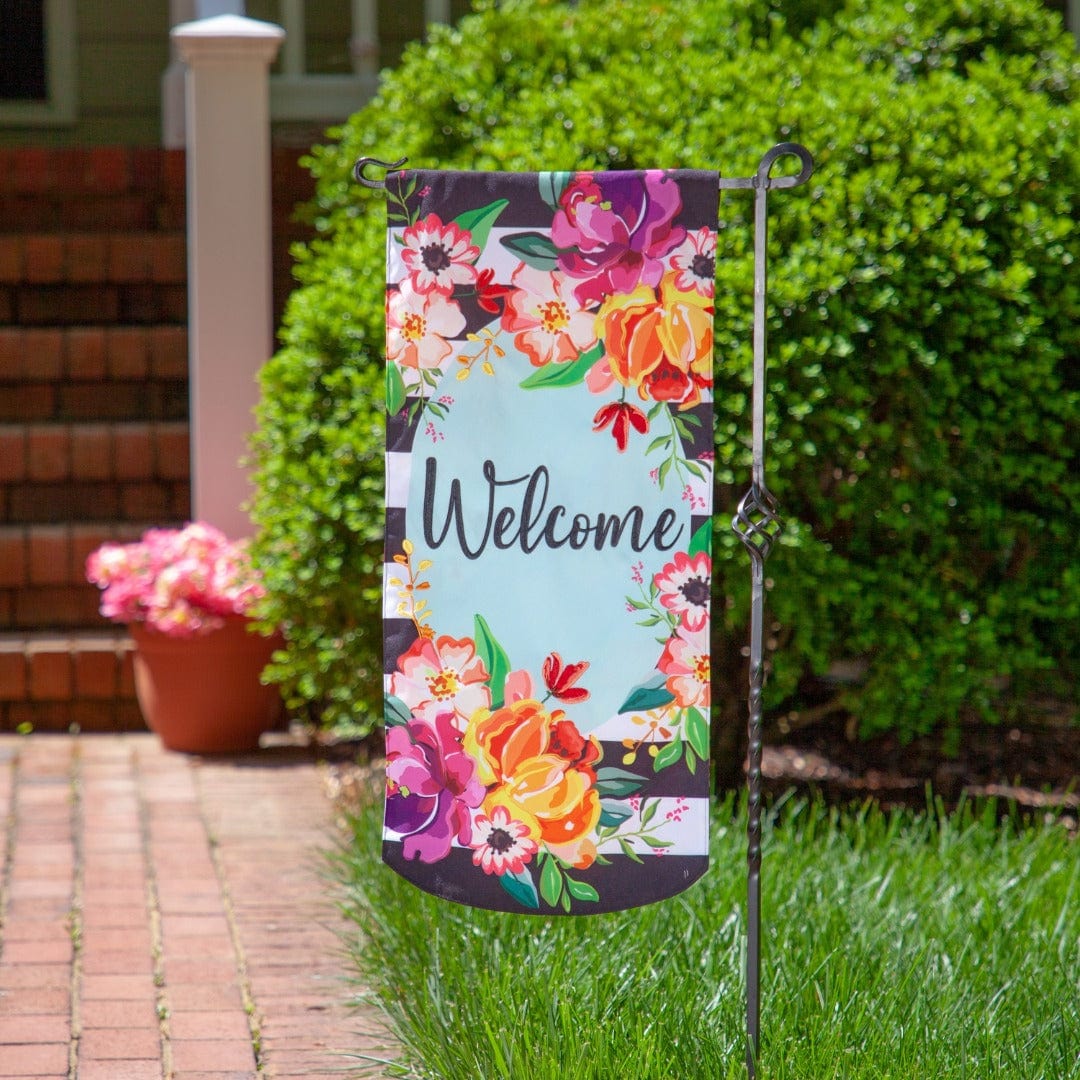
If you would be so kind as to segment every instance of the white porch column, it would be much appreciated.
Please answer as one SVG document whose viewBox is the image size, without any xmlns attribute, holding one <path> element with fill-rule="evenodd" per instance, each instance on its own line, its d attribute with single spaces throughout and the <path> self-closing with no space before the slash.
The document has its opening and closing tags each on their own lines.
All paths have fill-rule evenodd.
<svg viewBox="0 0 1080 1080">
<path fill-rule="evenodd" d="M 192 516 L 212 523 L 234 539 L 251 534 L 251 522 L 242 507 L 251 497 L 250 478 L 240 465 L 253 425 L 252 411 L 258 399 L 257 371 L 272 353 L 272 293 L 269 108 L 268 71 L 286 34 L 279 26 L 234 15 L 221 15 L 176 26 L 170 34 L 186 64 L 189 350 L 192 468 Z"/>
<path fill-rule="evenodd" d="M 379 50 L 378 33 L 378 0 L 351 0 L 352 24 L 352 37 L 350 43 L 353 70 L 357 75 L 373 82 L 377 79 Z"/>
<path fill-rule="evenodd" d="M 178 55 L 175 42 L 170 41 L 170 62 L 162 76 L 161 88 L 162 100 L 162 145 L 168 149 L 182 149 L 185 144 L 184 96 L 185 92 L 185 67 Z M 195 18 L 195 0 L 169 0 L 169 19 L 170 27 L 178 26 Z"/>
<path fill-rule="evenodd" d="M 449 23 L 451 19 L 451 7 L 450 0 L 424 0 L 424 16 L 426 24 L 439 23 Z"/>
</svg>

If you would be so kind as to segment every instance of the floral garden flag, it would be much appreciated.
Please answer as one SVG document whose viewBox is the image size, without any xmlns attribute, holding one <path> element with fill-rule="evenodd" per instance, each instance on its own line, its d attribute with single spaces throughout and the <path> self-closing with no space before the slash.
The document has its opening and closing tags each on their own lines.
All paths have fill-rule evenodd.
<svg viewBox="0 0 1080 1080">
<path fill-rule="evenodd" d="M 384 586 L 386 765 L 384 860 L 420 888 L 458 902 L 508 911 L 583 914 L 626 908 L 673 896 L 702 875 L 707 867 L 712 447 L 712 325 L 718 194 L 717 175 L 684 171 L 515 174 L 402 171 L 388 176 L 386 555 Z"/>
</svg>

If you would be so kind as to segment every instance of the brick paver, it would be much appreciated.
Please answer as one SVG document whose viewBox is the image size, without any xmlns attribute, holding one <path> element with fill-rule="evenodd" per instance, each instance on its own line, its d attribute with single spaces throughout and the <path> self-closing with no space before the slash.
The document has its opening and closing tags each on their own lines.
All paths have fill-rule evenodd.
<svg viewBox="0 0 1080 1080">
<path fill-rule="evenodd" d="M 255 754 L 233 758 L 200 758 L 163 751 L 152 735 L 0 736 L 0 1077 L 82 1080 L 257 1080 L 261 1078 L 339 1079 L 361 1068 L 356 1053 L 387 1054 L 376 1020 L 349 1009 L 335 910 L 322 874 L 319 853 L 332 843 L 332 813 L 313 754 L 281 737 Z"/>
</svg>

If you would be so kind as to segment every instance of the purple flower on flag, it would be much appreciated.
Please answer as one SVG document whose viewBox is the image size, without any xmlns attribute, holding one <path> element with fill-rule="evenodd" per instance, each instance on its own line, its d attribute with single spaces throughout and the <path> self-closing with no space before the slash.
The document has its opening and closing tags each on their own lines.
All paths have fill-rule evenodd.
<svg viewBox="0 0 1080 1080">
<path fill-rule="evenodd" d="M 452 714 L 444 713 L 436 717 L 434 724 L 415 719 L 406 724 L 389 728 L 386 736 L 388 789 L 386 803 L 386 827 L 403 836 L 404 857 L 432 864 L 448 856 L 454 839 L 467 846 L 472 838 L 470 811 L 482 805 L 487 790 L 477 777 L 476 761 L 462 750 L 461 736 L 454 727 Z"/>
<path fill-rule="evenodd" d="M 563 191 L 551 227 L 552 242 L 559 251 L 559 266 L 567 275 L 580 280 L 573 293 L 580 303 L 601 302 L 607 295 L 632 293 L 639 284 L 657 287 L 665 270 L 664 257 L 683 242 L 687 230 L 672 223 L 683 206 L 677 183 L 656 169 L 641 174 L 621 173 L 602 175 L 579 172 Z"/>
</svg>

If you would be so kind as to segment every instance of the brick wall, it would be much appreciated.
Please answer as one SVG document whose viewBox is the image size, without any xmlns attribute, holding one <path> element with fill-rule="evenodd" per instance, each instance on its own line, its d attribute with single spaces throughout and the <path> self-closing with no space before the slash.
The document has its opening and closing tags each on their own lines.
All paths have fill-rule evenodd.
<svg viewBox="0 0 1080 1080">
<path fill-rule="evenodd" d="M 135 540 L 147 526 L 180 525 L 190 514 L 187 364 L 184 156 L 183 152 L 110 147 L 79 150 L 0 149 L 0 731 L 31 725 L 38 730 L 124 730 L 142 725 L 133 697 L 130 640 L 98 614 L 98 590 L 85 581 L 84 559 L 101 542 Z M 296 203 L 312 194 L 311 179 L 296 164 L 300 150 L 274 148 L 274 310 L 279 317 L 291 287 L 290 245 L 308 234 L 292 215 Z"/>
</svg>

